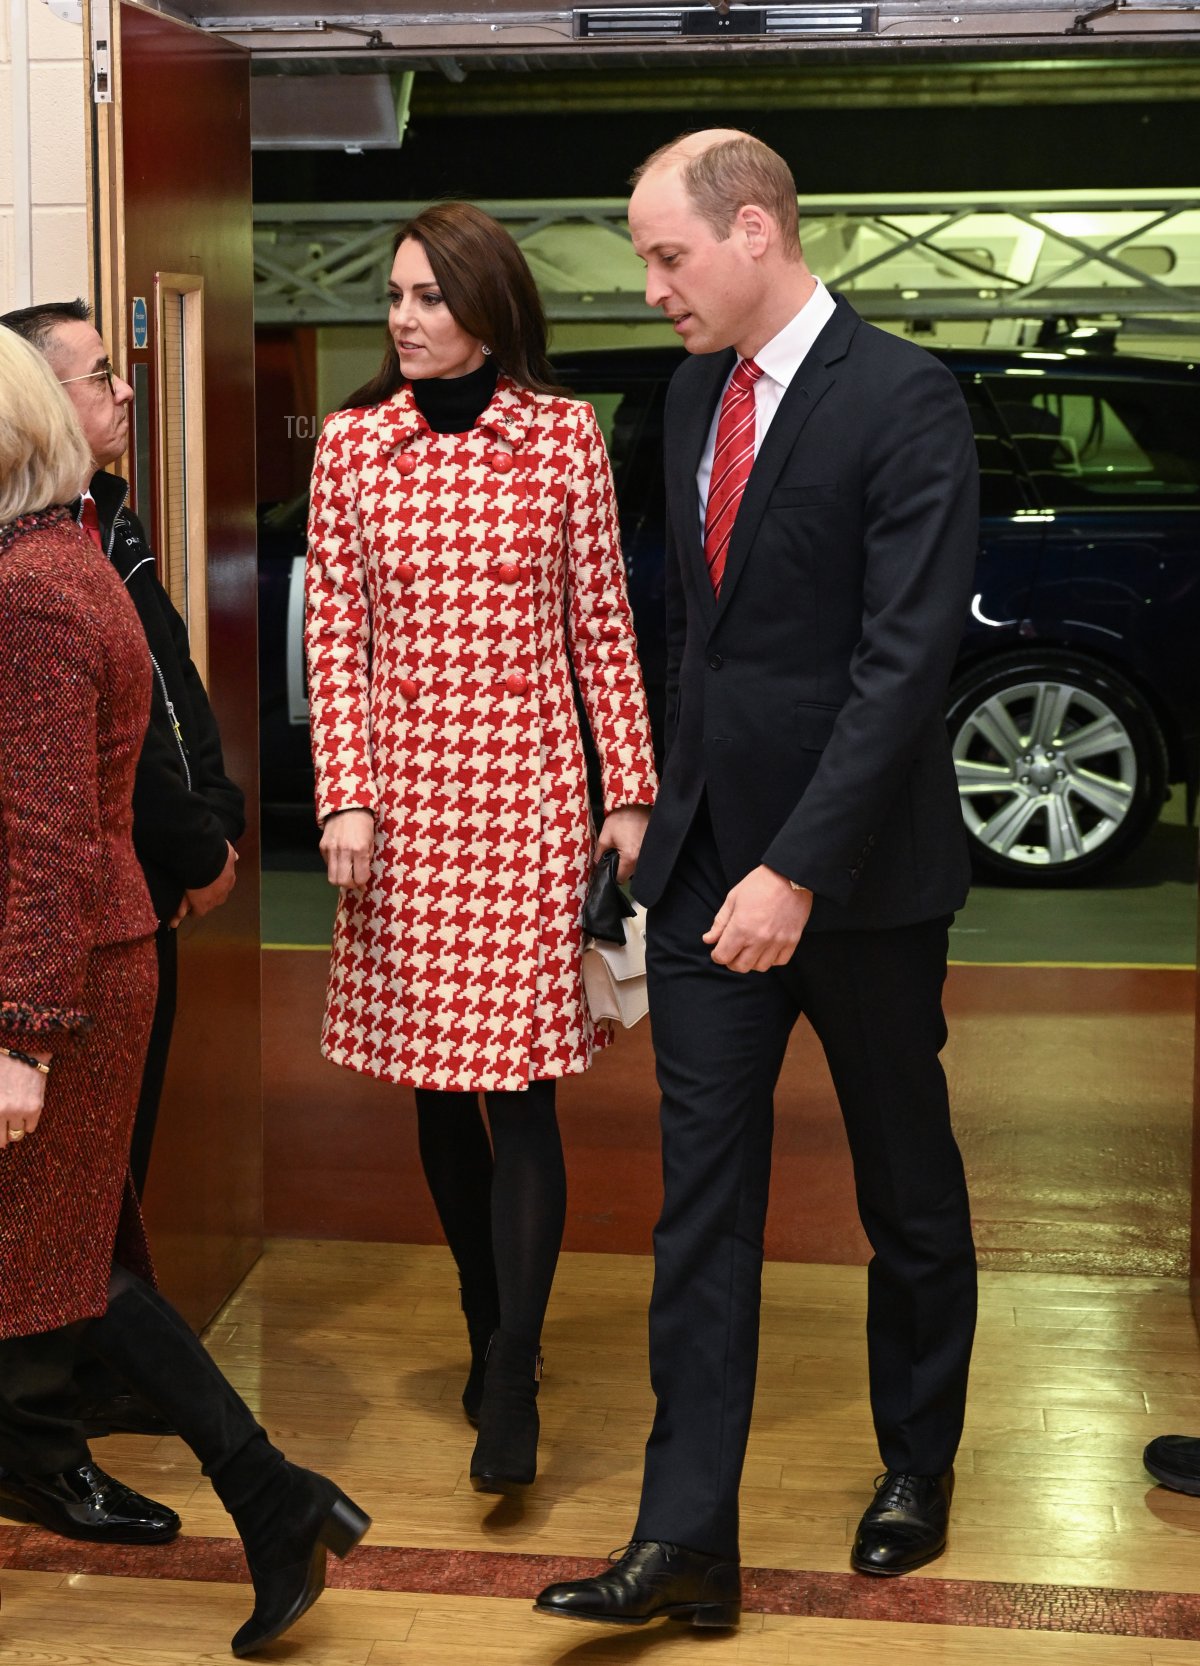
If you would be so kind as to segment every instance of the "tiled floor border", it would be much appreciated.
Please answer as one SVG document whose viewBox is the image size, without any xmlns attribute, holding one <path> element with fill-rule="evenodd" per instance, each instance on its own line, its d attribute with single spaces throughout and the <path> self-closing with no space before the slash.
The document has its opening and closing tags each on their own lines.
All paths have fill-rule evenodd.
<svg viewBox="0 0 1200 1666">
<path fill-rule="evenodd" d="M 878 1581 L 847 1573 L 745 1569 L 743 1602 L 749 1612 L 887 1623 L 914 1623 L 1178 1640 L 1200 1640 L 1200 1595 L 1103 1587 L 914 1578 Z M 329 1586 L 370 1591 L 531 1599 L 546 1583 L 591 1575 L 605 1566 L 590 1559 L 524 1554 L 367 1545 L 344 1564 L 330 1562 Z M 110 1547 L 67 1541 L 33 1527 L 0 1526 L 0 1583 L 3 1569 L 238 1583 L 248 1578 L 237 1540 L 189 1537 L 156 1547 Z"/>
</svg>

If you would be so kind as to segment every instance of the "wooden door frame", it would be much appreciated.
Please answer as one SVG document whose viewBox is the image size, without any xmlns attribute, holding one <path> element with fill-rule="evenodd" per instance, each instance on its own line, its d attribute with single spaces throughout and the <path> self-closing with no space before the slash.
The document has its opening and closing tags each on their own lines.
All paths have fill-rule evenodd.
<svg viewBox="0 0 1200 1666">
<path fill-rule="evenodd" d="M 87 56 L 85 80 L 85 136 L 88 255 L 96 326 L 106 339 L 113 363 L 124 367 L 128 359 L 128 335 L 126 314 L 124 165 L 121 122 L 122 84 L 120 32 L 115 11 L 120 0 L 84 0 L 84 39 Z M 98 65 L 95 44 L 98 37 L 107 40 L 107 99 L 97 100 Z M 122 460 L 121 472 L 128 476 L 127 457 Z"/>
<path fill-rule="evenodd" d="M 165 1288 L 192 1323 L 206 1324 L 252 1265 L 262 1247 L 261 1104 L 261 933 L 258 886 L 256 693 L 253 451 L 219 444 L 221 388 L 236 386 L 238 421 L 253 442 L 253 337 L 250 304 L 249 134 L 240 135 L 248 110 L 248 53 L 141 0 L 85 0 L 88 251 L 96 325 L 123 377 L 148 366 L 148 396 L 142 407 L 155 453 L 163 409 L 157 300 L 164 287 L 204 292 L 203 366 L 193 363 L 194 379 L 208 381 L 210 397 L 199 444 L 208 490 L 203 542 L 208 559 L 222 564 L 207 658 L 228 769 L 249 798 L 239 883 L 218 925 L 180 946 L 180 1001 L 145 1203 Z M 197 104 L 156 102 L 154 70 L 160 48 L 168 77 L 178 65 L 236 89 L 238 120 L 224 131 L 223 171 L 213 176 L 218 213 L 226 211 L 225 182 L 239 249 L 235 264 L 223 266 L 208 218 L 192 222 L 183 161 L 206 114 Z M 233 1134 L 193 1187 L 188 1170 L 205 1141 L 198 1116 L 234 1119 Z M 154 456 L 149 478 L 137 479 L 138 512 L 149 530 L 161 518 L 157 503 L 163 470 Z M 96 97 L 96 35 L 106 41 L 104 97 Z M 125 455 L 114 469 L 132 480 L 136 427 L 132 422 Z M 227 1016 L 233 1026 L 228 1049 L 213 1048 L 210 1038 Z M 131 289 L 150 299 L 144 343 Z M 221 1074 L 227 1052 L 242 1062 L 237 1080 L 228 1087 Z M 202 628 L 191 645 L 198 670 L 206 657 Z M 236 1012 L 227 1015 L 221 1005 L 231 988 L 241 992 Z M 151 544 L 161 558 L 164 544 L 155 525 Z"/>
</svg>

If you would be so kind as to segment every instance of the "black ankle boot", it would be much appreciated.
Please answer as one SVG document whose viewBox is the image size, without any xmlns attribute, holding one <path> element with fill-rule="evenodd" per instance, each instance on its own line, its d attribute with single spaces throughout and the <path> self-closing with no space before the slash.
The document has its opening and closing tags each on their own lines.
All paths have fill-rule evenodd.
<svg viewBox="0 0 1200 1666">
<path fill-rule="evenodd" d="M 464 1411 L 469 1423 L 477 1428 L 483 1396 L 486 1359 L 491 1336 L 499 1326 L 498 1302 L 493 1291 L 491 1296 L 468 1295 L 465 1288 L 460 1290 L 460 1301 L 466 1319 L 471 1353 L 471 1367 L 461 1398 Z"/>
<path fill-rule="evenodd" d="M 326 1550 L 343 1557 L 364 1535 L 370 1519 L 327 1478 L 288 1463 L 179 1314 L 145 1283 L 122 1271 L 115 1274 L 106 1314 L 90 1323 L 85 1337 L 93 1352 L 114 1367 L 158 1412 L 167 1417 L 201 1462 L 219 1498 L 234 1519 L 243 1542 L 256 1596 L 253 1615 L 232 1640 L 233 1653 L 244 1656 L 279 1636 L 311 1607 L 323 1589 Z"/>
<path fill-rule="evenodd" d="M 244 1548 L 255 1594 L 254 1612 L 231 1640 L 231 1652 L 240 1658 L 249 1655 L 283 1635 L 316 1601 L 324 1589 L 327 1550 L 342 1558 L 362 1539 L 371 1522 L 364 1512 L 324 1476 L 281 1460 L 265 1439 L 210 1475 L 215 1489 L 232 1515 Z"/>
<path fill-rule="evenodd" d="M 483 1395 L 479 1419 L 479 1433 L 470 1466 L 470 1479 L 474 1490 L 492 1493 L 515 1494 L 535 1480 L 539 1422 L 536 1403 L 542 1368 L 542 1356 L 536 1344 L 522 1341 L 498 1330 L 492 1337 L 487 1356 Z"/>
</svg>

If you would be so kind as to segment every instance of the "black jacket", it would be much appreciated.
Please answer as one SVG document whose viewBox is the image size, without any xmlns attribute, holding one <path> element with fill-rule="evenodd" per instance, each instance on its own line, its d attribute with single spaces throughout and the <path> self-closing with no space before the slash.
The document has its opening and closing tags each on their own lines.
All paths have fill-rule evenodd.
<svg viewBox="0 0 1200 1666">
<path fill-rule="evenodd" d="M 719 602 L 714 600 L 701 542 L 696 473 L 716 404 L 734 361 L 733 351 L 687 359 L 673 377 L 666 408 L 668 665 L 666 756 L 659 795 L 639 859 L 634 894 L 653 905 L 666 885 L 702 793 L 706 793 L 716 842 L 731 885 L 763 863 L 816 893 L 809 930 L 891 927 L 952 914 L 965 899 L 970 870 L 942 703 L 969 604 L 978 539 L 978 469 L 969 413 L 953 376 L 931 354 L 862 322 L 843 298 L 790 384 L 760 448 L 735 521 Z"/>
<path fill-rule="evenodd" d="M 100 471 L 90 481 L 105 549 L 132 599 L 144 629 L 155 672 L 149 725 L 136 773 L 133 800 L 133 841 L 159 920 L 170 920 L 184 891 L 204 887 L 220 875 L 227 857 L 226 841 L 235 842 L 245 830 L 244 793 L 226 776 L 217 724 L 201 679 L 192 661 L 186 627 L 156 575 L 155 562 L 143 527 L 126 504 L 128 485 L 122 478 Z"/>
</svg>

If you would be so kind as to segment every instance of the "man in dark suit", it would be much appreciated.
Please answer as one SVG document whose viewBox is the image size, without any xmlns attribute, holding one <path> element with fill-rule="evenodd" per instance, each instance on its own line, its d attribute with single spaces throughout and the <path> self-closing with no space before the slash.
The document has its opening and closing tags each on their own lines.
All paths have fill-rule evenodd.
<svg viewBox="0 0 1200 1666">
<path fill-rule="evenodd" d="M 845 1119 L 863 1225 L 874 1251 L 867 1278 L 871 1407 L 886 1473 L 858 1528 L 851 1564 L 865 1574 L 903 1574 L 943 1551 L 975 1320 L 975 1266 L 966 1189 L 940 1062 L 948 927 L 969 886 L 965 841 L 941 706 L 969 600 L 977 542 L 977 470 L 970 418 L 951 374 L 916 346 L 869 326 L 807 271 L 798 242 L 795 184 L 783 159 L 746 134 L 716 130 L 677 140 L 640 169 L 629 210 L 630 235 L 647 266 L 647 299 L 668 315 L 691 355 L 673 379 L 666 410 L 668 640 L 667 741 L 662 786 L 639 861 L 634 891 L 648 906 L 648 975 L 662 1109 L 664 1205 L 657 1229 L 649 1346 L 657 1404 L 633 1544 L 608 1574 L 542 1592 L 540 1611 L 631 1624 L 669 1614 L 712 1627 L 737 1623 L 740 1600 L 737 1494 L 752 1409 L 775 1085 L 793 1023 L 803 1012 L 821 1040 Z"/>
</svg>

